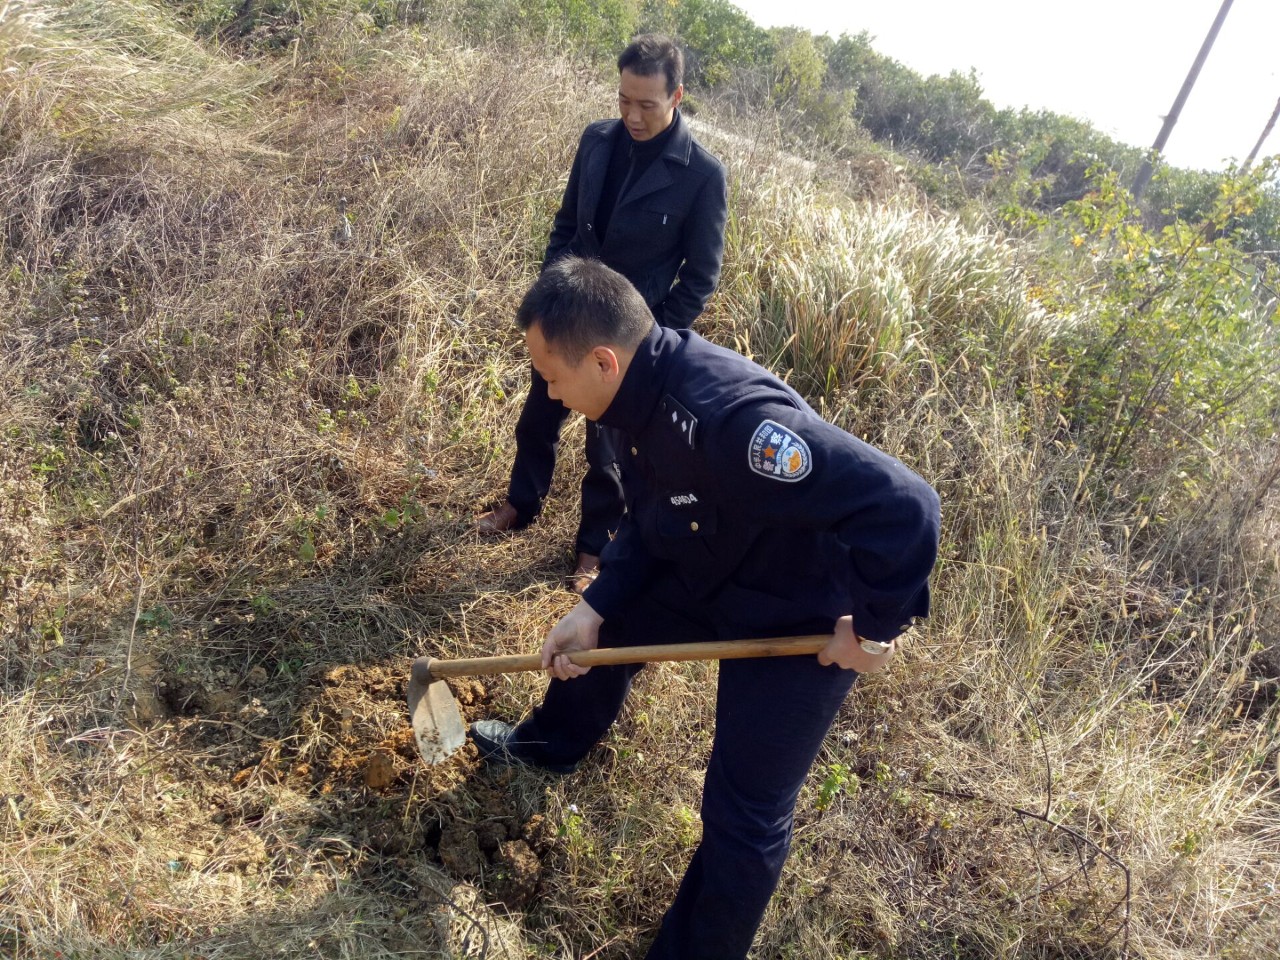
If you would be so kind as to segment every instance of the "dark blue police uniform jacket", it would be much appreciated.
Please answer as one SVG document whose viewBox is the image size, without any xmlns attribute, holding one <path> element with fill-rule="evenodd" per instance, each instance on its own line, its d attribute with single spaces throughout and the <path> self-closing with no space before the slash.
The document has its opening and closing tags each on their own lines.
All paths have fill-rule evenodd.
<svg viewBox="0 0 1280 960">
<path fill-rule="evenodd" d="M 625 276 L 637 288 L 661 325 L 687 329 L 701 312 L 720 279 L 727 211 L 727 187 L 724 166 L 695 140 L 678 110 L 672 132 L 662 153 L 619 198 L 603 240 L 592 225 L 622 120 L 605 120 L 590 124 L 582 135 L 562 201 L 554 221 L 544 259 L 544 267 L 568 253 L 598 259 Z"/>
<path fill-rule="evenodd" d="M 937 552 L 941 508 L 932 488 L 901 463 L 824 421 L 792 390 L 761 367 L 686 330 L 655 327 L 637 350 L 601 423 L 628 435 L 621 455 L 629 509 L 615 538 L 603 549 L 601 571 L 583 597 L 602 617 L 601 646 L 712 638 L 730 639 L 827 632 L 841 616 L 851 614 L 858 635 L 888 641 L 929 608 L 928 580 Z M 707 763 L 702 806 L 702 837 L 645 960 L 743 960 L 778 882 L 791 841 L 794 807 L 805 778 L 856 675 L 808 656 L 723 661 L 718 671 L 714 742 Z M 550 681 L 543 701 L 513 732 L 507 748 L 536 763 L 577 764 L 616 720 L 639 665 L 594 668 L 580 679 Z"/>
<path fill-rule="evenodd" d="M 850 613 L 858 635 L 887 642 L 929 611 L 928 578 L 936 558 L 940 524 L 940 501 L 932 488 L 900 462 L 821 419 L 796 392 L 758 365 L 687 330 L 655 328 L 638 349 L 601 423 L 622 430 L 631 440 L 620 453 L 629 508 L 615 539 L 603 550 L 601 571 L 584 598 L 607 621 L 644 593 L 657 574 L 676 577 L 700 607 L 714 616 L 716 632 L 725 639 L 783 635 L 800 624 L 830 622 Z"/>
</svg>

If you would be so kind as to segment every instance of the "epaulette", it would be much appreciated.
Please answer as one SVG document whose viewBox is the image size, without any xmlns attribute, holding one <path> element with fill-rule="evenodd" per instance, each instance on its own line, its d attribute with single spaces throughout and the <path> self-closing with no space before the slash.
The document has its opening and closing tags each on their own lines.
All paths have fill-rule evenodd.
<svg viewBox="0 0 1280 960">
<path fill-rule="evenodd" d="M 661 413 L 668 418 L 668 422 L 672 428 L 682 434 L 690 449 L 695 449 L 695 434 L 698 422 L 696 417 L 670 394 L 663 396 L 660 406 Z"/>
</svg>

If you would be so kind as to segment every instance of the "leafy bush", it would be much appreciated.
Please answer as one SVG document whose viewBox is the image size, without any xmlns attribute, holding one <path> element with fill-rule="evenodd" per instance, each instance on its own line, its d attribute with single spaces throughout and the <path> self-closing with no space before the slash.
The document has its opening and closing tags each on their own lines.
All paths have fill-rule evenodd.
<svg viewBox="0 0 1280 960">
<path fill-rule="evenodd" d="M 1180 220 L 1189 224 L 1210 223 L 1217 234 L 1229 236 L 1232 244 L 1244 251 L 1261 253 L 1280 264 L 1280 163 L 1273 157 L 1246 173 L 1233 167 L 1221 173 L 1180 169 L 1160 164 L 1144 196 L 1144 218 L 1151 226 L 1165 226 Z M 1223 220 L 1222 199 L 1224 192 L 1240 193 L 1241 188 L 1235 182 L 1239 177 L 1248 183 L 1246 202 L 1234 204 Z"/>
<path fill-rule="evenodd" d="M 1280 346 L 1274 322 L 1280 273 L 1270 261 L 1244 253 L 1221 233 L 1256 203 L 1262 176 L 1221 183 L 1205 220 L 1197 225 L 1177 220 L 1155 231 L 1143 226 L 1129 196 L 1111 172 L 1096 173 L 1093 193 L 1066 206 L 1062 226 L 1083 258 L 1080 299 L 1087 319 L 1062 339 L 1066 418 L 1105 468 L 1161 469 L 1173 463 L 1183 469 L 1210 461 L 1225 438 L 1244 443 L 1270 435 L 1280 417 Z"/>
<path fill-rule="evenodd" d="M 878 139 L 885 140 L 904 150 L 913 151 L 932 161 L 951 160 L 963 167 L 980 160 L 998 142 L 996 110 L 983 97 L 974 72 L 925 77 L 872 49 L 869 35 L 865 32 L 854 36 L 842 35 L 831 48 L 828 59 L 832 81 L 855 92 L 854 116 Z"/>
<path fill-rule="evenodd" d="M 511 4 L 510 21 L 502 26 L 507 30 L 513 26 L 533 36 L 561 35 L 589 51 L 594 51 L 606 60 L 617 55 L 636 31 L 639 0 L 516 0 Z"/>
<path fill-rule="evenodd" d="M 662 32 L 679 38 L 686 50 L 686 68 L 689 83 L 701 86 L 715 86 L 726 81 L 735 68 L 768 65 L 772 50 L 768 32 L 760 28 L 741 10 L 726 0 L 645 0 L 639 22 L 641 30 Z"/>
</svg>

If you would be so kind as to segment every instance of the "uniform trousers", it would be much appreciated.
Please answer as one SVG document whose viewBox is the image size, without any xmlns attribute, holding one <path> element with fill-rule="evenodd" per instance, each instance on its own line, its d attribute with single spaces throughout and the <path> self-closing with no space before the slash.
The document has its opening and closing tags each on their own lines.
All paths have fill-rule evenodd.
<svg viewBox="0 0 1280 960">
<path fill-rule="evenodd" d="M 516 453 L 506 499 L 517 511 L 517 525 L 523 527 L 538 516 L 551 484 L 562 426 L 570 411 L 548 395 L 546 381 L 533 369 L 532 382 L 516 426 Z M 588 468 L 581 484 L 581 517 L 575 544 L 576 551 L 598 556 L 621 521 L 625 507 L 616 447 L 616 431 L 589 421 L 586 425 L 586 454 Z"/>
<path fill-rule="evenodd" d="M 704 832 L 646 960 L 737 960 L 745 958 L 778 880 L 791 842 L 794 807 L 801 788 L 839 708 L 857 677 L 853 671 L 820 664 L 815 655 L 722 661 L 719 665 L 714 739 L 705 777 L 701 813 Z M 595 667 L 586 675 L 569 681 L 551 680 L 542 703 L 516 729 L 506 746 L 517 756 L 538 763 L 572 764 L 582 759 L 616 719 L 635 676 L 644 665 Z M 718 639 L 713 626 L 714 603 L 701 608 L 674 577 L 663 575 L 643 597 L 600 628 L 601 647 Z M 834 623 L 810 620 L 763 634 L 830 633 Z"/>
</svg>

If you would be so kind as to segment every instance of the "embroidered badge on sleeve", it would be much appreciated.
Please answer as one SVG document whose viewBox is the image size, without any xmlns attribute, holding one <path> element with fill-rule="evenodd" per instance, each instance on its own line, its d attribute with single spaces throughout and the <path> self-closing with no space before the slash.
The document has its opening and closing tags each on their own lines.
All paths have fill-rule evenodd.
<svg viewBox="0 0 1280 960">
<path fill-rule="evenodd" d="M 765 419 L 755 431 L 750 441 L 748 454 L 749 466 L 755 472 L 774 479 L 791 482 L 799 481 L 809 474 L 812 468 L 812 455 L 806 442 L 799 436 L 774 421 Z"/>
</svg>

